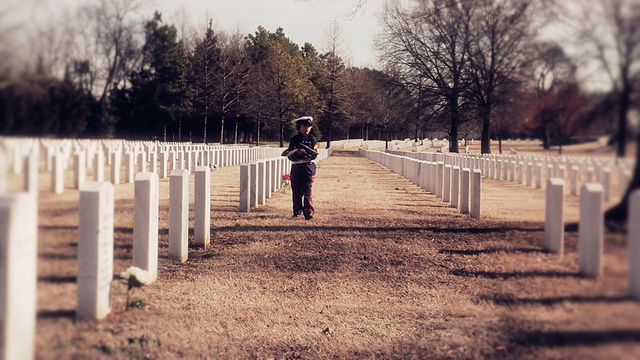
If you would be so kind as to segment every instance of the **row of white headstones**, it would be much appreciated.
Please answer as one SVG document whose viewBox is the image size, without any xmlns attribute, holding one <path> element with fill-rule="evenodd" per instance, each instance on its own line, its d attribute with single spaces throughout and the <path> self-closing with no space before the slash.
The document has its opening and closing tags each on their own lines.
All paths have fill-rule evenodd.
<svg viewBox="0 0 640 360">
<path fill-rule="evenodd" d="M 393 172 L 406 178 L 421 188 L 450 204 L 454 208 L 458 208 L 461 214 L 469 214 L 475 218 L 480 217 L 481 185 L 481 173 L 479 169 L 471 169 L 458 161 L 455 157 L 443 154 L 429 153 L 408 153 L 392 151 L 383 152 L 360 149 L 360 154 L 388 168 Z M 405 156 L 405 154 L 414 154 L 414 157 Z M 416 154 L 419 154 L 419 158 L 415 158 Z"/>
<path fill-rule="evenodd" d="M 3 265 L 0 269 L 0 330 L 2 335 L 0 358 L 33 358 L 35 334 L 37 272 L 37 214 L 39 154 L 43 152 L 47 170 L 52 172 L 51 191 L 58 194 L 64 191 L 64 170 L 72 157 L 74 164 L 74 187 L 80 190 L 79 201 L 77 301 L 76 317 L 80 319 L 103 319 L 111 310 L 109 300 L 110 285 L 113 278 L 114 186 L 120 183 L 121 158 L 125 158 L 125 182 L 134 182 L 133 266 L 146 271 L 151 282 L 157 279 L 158 241 L 159 179 L 169 177 L 169 258 L 183 263 L 188 260 L 189 174 L 194 173 L 194 239 L 197 246 L 206 246 L 210 240 L 210 168 L 215 167 L 257 163 L 264 164 L 264 175 L 259 182 L 265 184 L 263 195 L 269 197 L 281 184 L 281 173 L 275 172 L 276 164 L 287 164 L 280 155 L 282 148 L 179 144 L 166 144 L 154 142 L 75 140 L 13 139 L 2 138 L 0 144 L 0 260 Z M 7 170 L 10 164 L 15 174 L 23 174 L 25 192 L 7 193 Z M 111 182 L 104 181 L 104 166 L 111 166 Z M 86 181 L 86 168 L 93 168 L 94 181 Z M 138 172 L 133 176 L 137 158 Z"/>
<path fill-rule="evenodd" d="M 288 173 L 291 163 L 287 158 L 282 157 L 271 161 L 267 161 L 259 160 L 246 163 L 240 165 L 240 192 L 239 207 L 241 212 L 250 212 L 252 208 L 265 203 L 265 194 L 269 194 L 269 189 L 272 192 L 280 188 L 284 182 L 283 176 Z M 331 155 L 333 149 L 319 149 L 315 163 L 325 159 Z"/>
<path fill-rule="evenodd" d="M 471 215 L 479 218 L 481 196 L 480 185 L 482 173 L 495 180 L 506 180 L 532 186 L 532 179 L 535 173 L 535 187 L 540 190 L 543 170 L 546 169 L 546 190 L 544 242 L 546 251 L 562 254 L 564 250 L 564 206 L 566 171 L 569 167 L 570 195 L 580 195 L 580 209 L 578 243 L 579 271 L 583 276 L 593 278 L 603 274 L 604 222 L 604 203 L 610 200 L 612 170 L 617 168 L 619 193 L 623 195 L 630 182 L 634 160 L 617 162 L 609 158 L 565 157 L 498 155 L 466 155 L 450 154 L 381 152 L 361 150 L 361 154 L 387 167 L 392 171 L 402 175 L 446 202 L 450 200 L 452 207 L 459 207 L 461 213 L 466 213 L 469 206 L 469 174 L 473 174 L 471 181 Z M 629 264 L 628 277 L 630 295 L 636 299 L 640 298 L 640 223 L 640 189 L 630 194 L 628 221 Z M 578 194 L 578 183 L 581 179 L 583 183 Z"/>
</svg>

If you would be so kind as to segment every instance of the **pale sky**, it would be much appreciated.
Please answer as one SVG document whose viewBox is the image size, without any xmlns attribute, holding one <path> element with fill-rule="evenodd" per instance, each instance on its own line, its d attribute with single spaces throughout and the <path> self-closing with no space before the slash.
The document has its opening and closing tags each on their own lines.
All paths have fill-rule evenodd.
<svg viewBox="0 0 640 360">
<path fill-rule="evenodd" d="M 383 4 L 383 0 L 368 0 L 355 16 L 349 16 L 359 1 L 355 0 L 187 0 L 183 1 L 171 0 L 148 0 L 149 6 L 140 13 L 148 20 L 157 8 L 163 15 L 163 20 L 170 21 L 182 7 L 187 14 L 192 25 L 205 27 L 208 18 L 213 19 L 215 28 L 230 31 L 240 28 L 244 34 L 254 33 L 260 24 L 272 33 L 279 27 L 283 28 L 286 34 L 292 41 L 301 46 L 306 42 L 311 42 L 321 53 L 326 47 L 326 33 L 333 21 L 337 21 L 343 42 L 343 58 L 346 62 L 350 60 L 352 65 L 362 67 L 366 66 L 374 67 L 377 62 L 372 40 L 379 31 L 377 16 Z M 12 9 L 9 23 L 14 22 L 27 29 L 34 23 L 42 23 L 56 16 L 62 18 L 63 13 L 71 14 L 71 18 L 76 15 L 74 10 L 80 4 L 85 4 L 99 0 L 0 0 L 7 8 Z"/>
<path fill-rule="evenodd" d="M 301 46 L 306 42 L 311 42 L 320 52 L 326 48 L 326 31 L 334 20 L 338 23 L 344 45 L 344 57 L 350 58 L 354 66 L 370 66 L 376 64 L 376 57 L 373 47 L 374 36 L 379 32 L 379 25 L 376 17 L 383 2 L 372 0 L 354 16 L 349 16 L 358 2 L 357 0 L 234 0 L 220 0 L 216 1 L 192 0 L 180 3 L 174 0 L 155 0 L 163 14 L 170 16 L 182 7 L 186 10 L 194 24 L 204 24 L 207 17 L 212 18 L 217 27 L 227 30 L 233 30 L 238 26 L 245 33 L 254 33 L 260 24 L 273 33 L 279 27 L 283 28 L 287 36 L 294 42 Z"/>
</svg>

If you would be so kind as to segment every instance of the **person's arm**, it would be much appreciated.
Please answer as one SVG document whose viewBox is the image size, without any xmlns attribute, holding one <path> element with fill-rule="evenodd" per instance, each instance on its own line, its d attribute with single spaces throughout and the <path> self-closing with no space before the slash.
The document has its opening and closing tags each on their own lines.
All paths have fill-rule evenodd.
<svg viewBox="0 0 640 360">
<path fill-rule="evenodd" d="M 288 156 L 291 151 L 295 149 L 294 142 L 295 144 L 295 142 L 294 138 L 291 138 L 289 144 L 288 148 L 282 152 L 281 156 Z"/>
<path fill-rule="evenodd" d="M 317 158 L 318 154 L 317 149 L 318 151 L 318 143 L 314 136 L 311 139 L 313 152 L 309 151 L 308 150 L 307 155 L 311 160 L 315 160 Z"/>
</svg>

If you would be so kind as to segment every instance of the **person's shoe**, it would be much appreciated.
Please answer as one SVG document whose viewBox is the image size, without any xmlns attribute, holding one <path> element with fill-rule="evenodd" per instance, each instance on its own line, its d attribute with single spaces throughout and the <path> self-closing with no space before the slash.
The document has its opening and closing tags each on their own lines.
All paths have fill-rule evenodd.
<svg viewBox="0 0 640 360">
<path fill-rule="evenodd" d="M 292 219 L 297 220 L 301 219 L 301 214 L 294 214 L 292 217 Z"/>
<path fill-rule="evenodd" d="M 304 216 L 305 220 L 309 220 L 313 219 L 313 215 L 309 212 L 304 212 Z"/>
</svg>

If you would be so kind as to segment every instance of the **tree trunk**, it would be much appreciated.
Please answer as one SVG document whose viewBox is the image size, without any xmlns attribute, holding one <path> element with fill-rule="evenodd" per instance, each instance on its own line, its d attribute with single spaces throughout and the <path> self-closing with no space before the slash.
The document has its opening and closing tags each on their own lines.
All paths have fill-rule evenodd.
<svg viewBox="0 0 640 360">
<path fill-rule="evenodd" d="M 490 135 L 490 124 L 491 116 L 490 118 L 491 108 L 491 104 L 487 104 L 481 107 L 480 112 L 482 122 L 481 145 L 481 154 L 491 154 L 490 145 L 491 140 Z"/>
<path fill-rule="evenodd" d="M 206 145 L 207 139 L 207 132 L 208 118 L 206 114 L 204 118 L 203 135 L 203 143 L 205 143 Z"/>
<path fill-rule="evenodd" d="M 617 143 L 617 156 L 622 158 L 626 156 L 626 146 L 627 124 L 627 117 L 630 104 L 630 100 L 631 90 L 629 86 L 625 85 L 622 90 L 619 100 L 618 126 Z"/>
<path fill-rule="evenodd" d="M 234 144 L 237 144 L 238 142 L 238 130 L 239 120 L 239 116 L 236 115 L 235 122 L 234 139 Z"/>
<path fill-rule="evenodd" d="M 284 122 L 282 118 L 281 118 L 279 122 L 279 145 L 280 147 L 284 147 Z"/>
<path fill-rule="evenodd" d="M 640 188 L 640 158 L 640 131 L 636 138 L 637 143 L 636 150 L 636 161 L 631 181 L 624 195 L 619 203 L 605 212 L 605 220 L 620 223 L 627 221 L 628 217 L 629 200 L 631 193 Z M 617 153 L 619 157 L 624 157 L 626 150 L 626 121 L 629 104 L 629 88 L 625 87 L 621 95 L 620 100 L 619 121 L 618 142 Z M 625 97 L 625 92 L 627 92 Z"/>
<path fill-rule="evenodd" d="M 611 208 L 605 212 L 605 220 L 609 221 L 620 222 L 625 222 L 628 218 L 628 214 L 629 200 L 631 193 L 639 189 L 640 189 L 640 161 L 636 161 L 631 181 L 624 195 L 618 204 Z M 636 146 L 636 159 L 640 159 L 640 146 Z M 640 132 L 637 137 L 638 144 L 640 144 Z"/>
<path fill-rule="evenodd" d="M 225 120 L 224 116 L 224 112 L 222 112 L 221 119 L 220 139 L 220 144 L 224 144 L 224 124 Z"/>
<path fill-rule="evenodd" d="M 450 105 L 449 103 L 451 113 L 450 120 L 450 132 L 449 147 L 449 151 L 453 153 L 458 153 L 458 130 L 459 118 L 458 97 L 459 96 L 455 95 L 450 98 Z"/>
<path fill-rule="evenodd" d="M 332 132 L 333 128 L 331 121 L 329 124 L 329 132 L 328 136 L 327 143 L 326 147 L 329 148 L 331 147 L 332 136 Z"/>
<path fill-rule="evenodd" d="M 260 131 L 261 119 L 260 114 L 258 117 L 256 129 L 256 146 L 259 146 L 260 144 Z"/>
<path fill-rule="evenodd" d="M 545 150 L 549 150 L 550 146 L 550 139 L 549 130 L 547 125 L 542 125 L 543 129 L 543 149 Z"/>
</svg>

